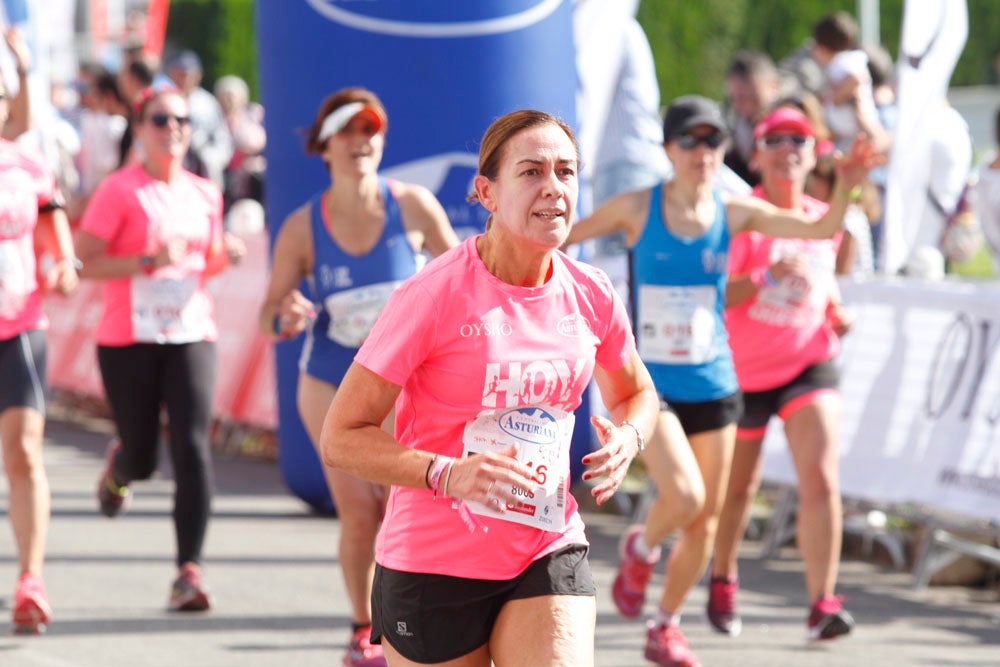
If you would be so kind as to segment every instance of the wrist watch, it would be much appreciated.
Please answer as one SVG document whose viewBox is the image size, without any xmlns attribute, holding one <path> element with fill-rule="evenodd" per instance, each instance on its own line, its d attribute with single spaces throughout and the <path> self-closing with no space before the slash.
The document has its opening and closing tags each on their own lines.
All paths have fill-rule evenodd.
<svg viewBox="0 0 1000 667">
<path fill-rule="evenodd" d="M 150 255 L 142 255 L 140 258 L 140 264 L 142 269 L 144 273 L 149 274 L 153 273 L 155 269 L 155 258 Z"/>
<path fill-rule="evenodd" d="M 633 423 L 627 420 L 623 420 L 620 427 L 624 427 L 626 426 L 630 427 L 635 431 L 637 440 L 637 444 L 639 453 L 642 453 L 644 450 L 646 445 L 644 436 L 641 430 Z"/>
</svg>

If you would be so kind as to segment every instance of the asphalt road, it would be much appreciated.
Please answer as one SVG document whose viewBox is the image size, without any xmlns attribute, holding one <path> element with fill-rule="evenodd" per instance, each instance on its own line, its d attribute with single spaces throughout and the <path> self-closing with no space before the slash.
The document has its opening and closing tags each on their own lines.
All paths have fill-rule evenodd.
<svg viewBox="0 0 1000 667">
<path fill-rule="evenodd" d="M 178 615 L 165 612 L 169 584 L 174 574 L 172 529 L 170 518 L 172 484 L 167 467 L 158 478 L 138 485 L 129 514 L 110 521 L 98 514 L 93 493 L 107 439 L 107 423 L 48 425 L 46 460 L 53 492 L 53 512 L 45 577 L 55 615 L 48 634 L 41 637 L 0 636 L 0 667 L 103 667 L 107 665 L 163 667 L 325 667 L 339 665 L 350 626 L 335 554 L 339 523 L 333 518 L 313 515 L 303 503 L 286 492 L 276 464 L 263 460 L 216 458 L 217 496 L 206 552 L 205 577 L 216 598 L 216 608 L 204 615 Z M 705 667 L 738 665 L 748 667 L 861 665 L 1000 666 L 1000 604 L 996 592 L 936 586 L 921 594 L 912 588 L 910 575 L 856 560 L 843 563 L 840 590 L 859 623 L 854 637 L 812 647 L 804 642 L 805 603 L 800 563 L 791 547 L 772 560 L 758 559 L 759 543 L 748 542 L 742 560 L 744 633 L 736 640 L 711 633 L 703 616 L 705 592 L 701 586 L 690 597 L 682 625 Z M 615 612 L 609 593 L 615 569 L 617 540 L 627 521 L 619 515 L 587 512 L 592 549 L 591 561 L 599 589 L 596 664 L 606 666 L 642 665 L 643 623 L 623 620 Z M 8 614 L 17 570 L 10 534 L 3 529 L 0 542 L 0 614 Z M 0 505 L 7 506 L 6 480 L 0 481 Z M 662 567 L 649 590 L 654 596 L 662 581 Z"/>
</svg>

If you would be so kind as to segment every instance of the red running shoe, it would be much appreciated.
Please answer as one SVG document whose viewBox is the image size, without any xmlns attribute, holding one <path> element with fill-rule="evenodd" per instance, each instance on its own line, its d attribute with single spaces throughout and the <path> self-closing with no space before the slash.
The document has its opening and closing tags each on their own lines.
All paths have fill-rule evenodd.
<svg viewBox="0 0 1000 667">
<path fill-rule="evenodd" d="M 188 562 L 181 566 L 177 579 L 173 582 L 168 607 L 169 611 L 205 611 L 211 608 L 212 601 L 207 589 L 201 581 L 201 572 L 199 566 L 194 563 Z"/>
<path fill-rule="evenodd" d="M 843 596 L 825 595 L 812 605 L 807 625 L 807 640 L 812 641 L 828 640 L 849 634 L 855 625 L 853 618 L 842 606 Z"/>
<path fill-rule="evenodd" d="M 386 667 L 387 664 L 383 654 L 383 647 L 379 644 L 370 643 L 371 625 L 359 628 L 352 636 L 342 663 L 346 667 Z"/>
<path fill-rule="evenodd" d="M 645 590 L 652 573 L 660 558 L 660 546 L 654 548 L 646 560 L 635 554 L 635 541 L 642 538 L 643 527 L 638 525 L 630 527 L 622 537 L 619 548 L 621 558 L 617 574 L 613 584 L 612 598 L 621 615 L 627 618 L 639 618 L 645 598 Z"/>
<path fill-rule="evenodd" d="M 736 610 L 736 596 L 738 589 L 738 581 L 734 579 L 728 579 L 724 577 L 712 576 L 710 580 L 707 608 L 707 616 L 711 626 L 720 633 L 735 637 L 741 635 L 742 621 Z"/>
<path fill-rule="evenodd" d="M 52 611 L 47 599 L 44 583 L 40 577 L 26 572 L 19 579 L 15 594 L 12 621 L 14 634 L 37 635 L 44 634 L 51 617 Z"/>
<path fill-rule="evenodd" d="M 648 628 L 644 657 L 651 662 L 661 667 L 701 667 L 698 659 L 689 648 L 688 642 L 677 625 L 660 625 L 650 622 Z"/>
</svg>

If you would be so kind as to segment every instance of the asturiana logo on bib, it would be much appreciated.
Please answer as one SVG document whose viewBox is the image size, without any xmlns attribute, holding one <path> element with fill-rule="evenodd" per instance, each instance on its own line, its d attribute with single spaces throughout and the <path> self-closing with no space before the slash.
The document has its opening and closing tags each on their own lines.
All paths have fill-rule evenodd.
<svg viewBox="0 0 1000 667">
<path fill-rule="evenodd" d="M 306 0 L 315 11 L 332 21 L 357 30 L 381 34 L 423 38 L 466 37 L 508 33 L 524 29 L 545 19 L 558 8 L 564 0 L 509 0 L 491 3 L 475 2 L 413 2 L 409 0 L 382 0 L 378 2 L 363 2 L 356 0 Z"/>
<path fill-rule="evenodd" d="M 499 420 L 499 426 L 505 432 L 523 441 L 542 445 L 554 443 L 558 438 L 558 425 L 555 418 L 544 410 L 537 408 L 519 408 L 504 413 Z"/>
<path fill-rule="evenodd" d="M 569 337 L 582 337 L 592 334 L 589 322 L 581 314 L 575 313 L 564 316 L 557 324 L 557 330 L 561 335 Z"/>
</svg>

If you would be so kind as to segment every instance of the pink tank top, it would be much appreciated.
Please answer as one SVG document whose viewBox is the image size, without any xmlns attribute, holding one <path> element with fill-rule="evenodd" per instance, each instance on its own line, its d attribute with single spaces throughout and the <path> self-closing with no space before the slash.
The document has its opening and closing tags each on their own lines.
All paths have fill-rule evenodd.
<svg viewBox="0 0 1000 667">
<path fill-rule="evenodd" d="M 41 155 L 36 157 L 12 142 L 0 139 L 0 340 L 10 339 L 25 330 L 46 328 L 48 323 L 41 306 L 42 299 L 37 272 L 37 262 L 34 240 L 39 208 L 50 201 L 56 194 L 55 179 L 42 160 Z"/>
<path fill-rule="evenodd" d="M 154 255 L 165 241 L 179 237 L 187 241 L 187 254 L 180 263 L 158 269 L 150 275 L 142 274 L 107 280 L 104 287 L 103 310 L 95 338 L 99 345 L 122 346 L 139 342 L 158 343 L 182 343 L 217 339 L 213 300 L 205 286 L 206 255 L 222 236 L 222 198 L 219 189 L 210 181 L 185 171 L 171 184 L 150 177 L 140 164 L 125 167 L 107 177 L 95 192 L 81 221 L 81 228 L 107 242 L 105 253 L 114 256 Z"/>
<path fill-rule="evenodd" d="M 726 310 L 726 323 L 739 385 L 743 391 L 761 391 L 785 385 L 811 365 L 833 358 L 839 351 L 839 340 L 826 321 L 825 313 L 835 278 L 835 261 L 842 234 L 838 233 L 833 239 L 783 239 L 766 236 L 757 232 L 742 232 L 733 238 L 730 246 L 729 271 L 732 276 L 745 275 L 759 268 L 765 268 L 787 255 L 797 254 L 805 257 L 809 266 L 808 277 L 788 276 L 772 287 L 764 287 L 749 299 Z M 803 210 L 813 219 L 819 219 L 827 210 L 827 204 L 805 195 Z M 765 198 L 759 185 L 754 191 L 755 197 Z"/>
</svg>

